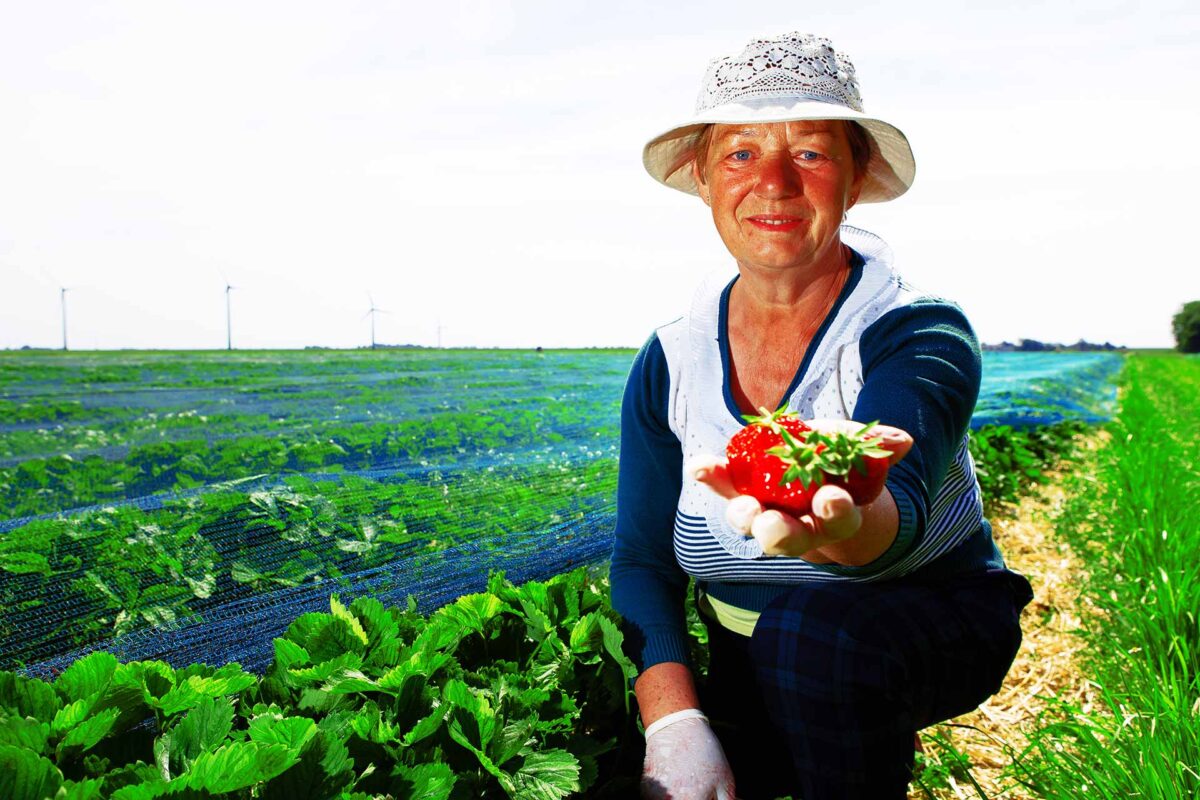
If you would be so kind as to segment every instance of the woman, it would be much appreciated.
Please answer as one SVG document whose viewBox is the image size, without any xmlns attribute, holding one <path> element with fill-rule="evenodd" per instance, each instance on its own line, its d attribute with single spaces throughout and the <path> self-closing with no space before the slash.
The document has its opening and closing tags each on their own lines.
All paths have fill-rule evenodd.
<svg viewBox="0 0 1200 800">
<path fill-rule="evenodd" d="M 644 152 L 645 167 L 663 184 L 701 196 L 738 271 L 702 285 L 687 315 L 656 330 L 634 361 L 623 402 L 617 531 L 611 570 L 613 604 L 624 617 L 628 650 L 640 670 L 634 686 L 647 738 L 643 795 L 677 800 L 794 795 L 807 799 L 904 798 L 912 769 L 914 731 L 972 709 L 998 689 L 1020 643 L 1019 613 L 1032 596 L 1027 580 L 1006 569 L 984 518 L 966 437 L 981 378 L 978 342 L 958 306 L 915 290 L 893 273 L 887 247 L 872 235 L 841 225 L 855 203 L 890 201 L 909 188 L 916 168 L 907 141 L 897 128 L 863 113 L 853 66 L 824 39 L 792 34 L 751 42 L 741 54 L 710 64 L 694 118 L 649 141 Z M 823 486 L 814 498 L 812 514 L 795 519 L 735 493 L 718 454 L 743 423 L 742 415 L 785 405 L 821 429 L 876 419 L 893 464 L 883 494 L 861 508 L 839 487 Z M 690 576 L 709 635 L 710 663 L 706 684 L 698 687 L 689 660 L 683 601 Z"/>
</svg>

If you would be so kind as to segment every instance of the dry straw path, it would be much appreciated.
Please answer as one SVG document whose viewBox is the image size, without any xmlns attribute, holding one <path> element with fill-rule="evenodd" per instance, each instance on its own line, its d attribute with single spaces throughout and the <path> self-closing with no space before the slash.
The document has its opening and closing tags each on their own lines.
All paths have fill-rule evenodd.
<svg viewBox="0 0 1200 800">
<path fill-rule="evenodd" d="M 1059 471 L 1047 472 L 1045 481 L 1020 500 L 991 513 L 994 534 L 1009 567 L 1029 577 L 1036 595 L 1022 615 L 1024 642 L 1002 690 L 976 711 L 921 733 L 926 752 L 934 759 L 946 760 L 946 748 L 938 748 L 938 738 L 948 738 L 957 750 L 969 756 L 970 771 L 979 789 L 960 773 L 937 781 L 940 786 L 931 790 L 934 798 L 980 798 L 980 788 L 988 800 L 1038 800 L 1003 772 L 1027 744 L 1027 736 L 1047 702 L 1042 698 L 1054 694 L 1088 709 L 1092 706 L 1094 689 L 1077 665 L 1077 655 L 1085 643 L 1076 633 L 1081 628 L 1080 609 L 1090 606 L 1078 593 L 1083 584 L 1084 567 L 1067 546 L 1056 538 L 1053 521 L 1065 498 L 1063 470 L 1076 468 L 1074 464 L 1063 464 Z M 909 800 L 928 800 L 929 795 L 914 782 Z M 1099 446 L 1098 437 L 1080 443 L 1083 451 Z"/>
</svg>

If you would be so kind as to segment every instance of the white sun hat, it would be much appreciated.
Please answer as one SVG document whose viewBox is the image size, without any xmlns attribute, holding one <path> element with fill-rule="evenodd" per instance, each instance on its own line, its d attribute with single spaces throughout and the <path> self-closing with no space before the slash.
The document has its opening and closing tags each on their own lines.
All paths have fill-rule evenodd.
<svg viewBox="0 0 1200 800">
<path fill-rule="evenodd" d="M 712 60 L 705 75 L 693 118 L 651 139 L 643 149 L 643 162 L 648 172 L 664 185 L 692 194 L 698 194 L 689 163 L 677 168 L 709 123 L 757 123 L 841 119 L 857 122 L 869 134 L 871 153 L 858 202 L 882 202 L 901 196 L 912 184 L 915 174 L 915 160 L 905 135 L 895 126 L 865 114 L 853 65 L 845 54 L 835 52 L 829 39 L 791 32 L 776 38 L 752 40 L 739 55 Z"/>
</svg>

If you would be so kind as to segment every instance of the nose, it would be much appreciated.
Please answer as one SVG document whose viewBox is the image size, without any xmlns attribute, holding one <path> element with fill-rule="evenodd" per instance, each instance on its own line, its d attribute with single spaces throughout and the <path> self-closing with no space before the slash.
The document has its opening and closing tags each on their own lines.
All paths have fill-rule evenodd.
<svg viewBox="0 0 1200 800">
<path fill-rule="evenodd" d="M 802 192 L 802 176 L 789 153 L 763 155 L 759 160 L 757 182 L 754 191 L 760 196 L 770 198 L 784 198 L 794 196 Z"/>
</svg>

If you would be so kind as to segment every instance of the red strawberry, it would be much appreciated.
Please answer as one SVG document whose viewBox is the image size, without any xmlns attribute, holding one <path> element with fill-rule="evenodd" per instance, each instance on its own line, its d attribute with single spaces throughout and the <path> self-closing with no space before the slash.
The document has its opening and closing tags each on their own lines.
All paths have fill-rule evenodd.
<svg viewBox="0 0 1200 800">
<path fill-rule="evenodd" d="M 811 495 L 818 486 L 804 487 L 797 480 L 784 487 L 782 477 L 791 465 L 768 451 L 785 446 L 784 432 L 796 441 L 812 430 L 795 414 L 787 413 L 784 407 L 772 413 L 760 408 L 761 416 L 746 415 L 747 425 L 734 434 L 727 446 L 728 473 L 735 489 L 740 493 L 756 497 L 766 507 L 793 513 L 806 513 L 811 506 Z"/>
<path fill-rule="evenodd" d="M 889 466 L 889 457 L 865 455 L 851 469 L 846 476 L 837 478 L 830 477 L 829 481 L 844 487 L 852 497 L 856 505 L 865 505 L 874 501 L 879 495 L 884 487 Z"/>
<path fill-rule="evenodd" d="M 878 423 L 870 423 L 851 433 L 814 431 L 796 416 L 781 409 L 769 415 L 763 410 L 763 417 L 746 417 L 749 424 L 732 437 L 727 448 L 728 468 L 733 485 L 738 492 L 756 497 L 765 506 L 797 516 L 810 513 L 812 496 L 820 486 L 827 482 L 845 487 L 858 506 L 872 502 L 882 491 L 889 463 L 890 452 L 880 446 L 880 440 L 865 434 Z"/>
<path fill-rule="evenodd" d="M 818 474 L 813 480 L 807 483 L 799 478 L 787 480 L 785 471 L 778 484 L 774 487 L 773 494 L 764 504 L 764 508 L 776 509 L 797 517 L 811 512 L 812 500 L 816 492 L 823 484 L 823 476 Z"/>
<path fill-rule="evenodd" d="M 728 471 L 733 484 L 740 492 L 758 497 L 760 492 L 769 495 L 778 485 L 787 467 L 776 455 L 769 455 L 768 451 L 784 444 L 781 432 L 786 430 L 791 436 L 801 436 L 811 429 L 796 415 L 786 413 L 784 408 L 769 414 L 764 408 L 762 416 L 746 415 L 747 425 L 734 434 L 727 446 Z"/>
</svg>

